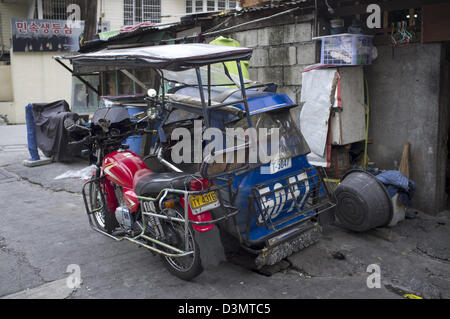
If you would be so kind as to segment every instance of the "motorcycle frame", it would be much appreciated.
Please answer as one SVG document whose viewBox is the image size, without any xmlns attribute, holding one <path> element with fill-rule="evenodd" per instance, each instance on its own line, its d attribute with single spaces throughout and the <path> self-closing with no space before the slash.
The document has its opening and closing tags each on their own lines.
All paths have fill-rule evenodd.
<svg viewBox="0 0 450 319">
<path fill-rule="evenodd" d="M 115 236 L 104 231 L 96 226 L 92 219 L 92 215 L 108 207 L 107 202 L 111 200 L 110 198 L 106 199 L 103 188 L 99 186 L 101 197 L 101 207 L 92 210 L 87 199 L 86 191 L 88 186 L 93 183 L 97 183 L 105 185 L 107 182 L 106 176 L 102 175 L 94 178 L 88 181 L 83 185 L 82 192 L 84 203 L 90 226 L 96 231 L 113 239 L 117 242 L 127 240 L 146 248 L 156 253 L 164 255 L 168 257 L 183 257 L 194 253 L 190 251 L 188 245 L 189 223 L 201 226 L 205 226 L 214 224 L 232 217 L 239 213 L 239 210 L 233 207 L 226 207 L 227 210 L 231 210 L 231 213 L 226 212 L 224 216 L 208 221 L 201 222 L 197 221 L 193 221 L 189 219 L 189 197 L 194 195 L 203 194 L 206 190 L 196 191 L 191 191 L 169 188 L 162 189 L 156 197 L 138 196 L 141 216 L 142 220 L 141 233 L 136 236 Z M 170 221 L 179 222 L 184 224 L 185 240 L 186 245 L 184 251 L 178 248 L 145 234 L 147 225 L 146 217 L 150 216 Z M 144 201 L 152 202 L 155 208 L 157 206 L 163 211 L 162 202 L 169 194 L 181 195 L 185 199 L 184 214 L 184 218 L 172 217 L 160 213 L 144 211 Z M 168 253 L 157 248 L 149 245 L 139 240 L 140 238 L 151 242 L 155 244 L 174 251 L 174 253 Z M 218 200 L 223 208 L 220 192 L 218 190 L 224 185 L 207 188 L 206 192 L 217 191 Z M 108 196 L 115 196 L 115 192 L 111 192 Z M 106 213 L 113 213 L 109 211 Z"/>
</svg>

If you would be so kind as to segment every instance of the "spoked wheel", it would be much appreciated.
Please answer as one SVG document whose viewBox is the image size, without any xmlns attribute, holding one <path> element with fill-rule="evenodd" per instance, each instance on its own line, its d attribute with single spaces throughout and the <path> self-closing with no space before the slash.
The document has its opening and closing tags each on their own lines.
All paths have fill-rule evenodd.
<svg viewBox="0 0 450 319">
<path fill-rule="evenodd" d="M 181 279 L 186 280 L 190 280 L 199 275 L 203 270 L 201 263 L 199 247 L 194 238 L 194 232 L 191 224 L 189 224 L 187 235 L 187 251 L 193 251 L 193 253 L 182 257 L 172 257 L 161 255 L 163 261 L 170 272 Z M 181 250 L 186 251 L 185 227 L 184 223 L 173 221 L 162 220 L 161 222 L 164 232 L 164 236 L 169 244 Z M 167 214 L 172 217 L 184 218 L 184 213 L 182 207 L 178 207 L 175 209 L 168 209 Z M 175 252 L 169 249 L 164 250 L 169 253 L 173 253 Z"/>
<path fill-rule="evenodd" d="M 108 233 L 112 233 L 118 225 L 117 221 L 114 215 L 107 210 L 107 205 L 105 202 L 104 208 L 100 210 L 95 212 L 92 216 L 95 224 L 99 229 Z M 102 206 L 102 198 L 100 184 L 99 182 L 94 182 L 89 185 L 89 195 L 91 210 L 96 210 Z"/>
</svg>

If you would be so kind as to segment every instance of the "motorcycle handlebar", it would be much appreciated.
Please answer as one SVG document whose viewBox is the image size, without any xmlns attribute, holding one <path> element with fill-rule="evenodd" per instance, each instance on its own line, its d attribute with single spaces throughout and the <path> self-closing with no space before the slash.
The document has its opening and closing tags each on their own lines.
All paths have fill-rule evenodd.
<svg viewBox="0 0 450 319">
<path fill-rule="evenodd" d="M 70 142 L 67 144 L 71 145 L 84 144 L 90 144 L 85 142 L 88 142 L 86 141 L 90 139 L 90 136 L 87 136 L 82 139 L 83 140 Z"/>
<path fill-rule="evenodd" d="M 139 129 L 135 129 L 123 134 L 118 135 L 114 136 L 107 136 L 103 137 L 87 136 L 82 139 L 83 140 L 73 142 L 69 142 L 70 145 L 84 144 L 87 145 L 91 144 L 96 141 L 100 143 L 103 143 L 107 145 L 109 144 L 113 144 L 118 143 L 122 141 L 128 137 L 134 135 L 142 135 L 148 133 L 156 134 L 158 132 L 155 130 Z"/>
</svg>

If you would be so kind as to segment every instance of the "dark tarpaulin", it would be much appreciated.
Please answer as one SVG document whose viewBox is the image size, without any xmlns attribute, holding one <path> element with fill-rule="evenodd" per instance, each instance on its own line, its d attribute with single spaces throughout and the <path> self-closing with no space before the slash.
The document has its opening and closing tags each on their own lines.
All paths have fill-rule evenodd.
<svg viewBox="0 0 450 319">
<path fill-rule="evenodd" d="M 79 147 L 73 147 L 68 144 L 69 140 L 69 132 L 66 131 L 64 127 L 64 120 L 67 118 L 77 119 L 78 115 L 71 112 L 68 103 L 63 100 L 50 103 L 38 103 L 32 104 L 33 115 L 35 122 L 37 145 L 40 150 L 48 157 L 53 157 L 53 161 L 70 161 L 74 156 L 76 154 Z"/>
<path fill-rule="evenodd" d="M 103 50 L 96 52 L 72 56 L 54 57 L 58 59 L 68 59 L 73 63 L 75 74 L 81 69 L 91 68 L 93 71 L 106 69 L 110 70 L 115 69 L 132 69 L 148 67 L 174 71 L 180 71 L 215 63 L 238 60 L 249 60 L 252 54 L 252 48 L 232 47 L 218 45 L 200 44 L 175 44 L 173 45 L 164 45 L 119 49 Z"/>
</svg>

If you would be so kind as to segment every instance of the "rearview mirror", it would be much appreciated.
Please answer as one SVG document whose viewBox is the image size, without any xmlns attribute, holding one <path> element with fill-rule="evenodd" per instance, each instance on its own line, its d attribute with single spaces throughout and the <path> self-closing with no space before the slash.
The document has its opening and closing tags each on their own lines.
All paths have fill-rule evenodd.
<svg viewBox="0 0 450 319">
<path fill-rule="evenodd" d="M 109 120 L 103 119 L 102 118 L 98 120 L 98 124 L 102 129 L 105 133 L 109 132 L 109 128 L 111 124 L 111 122 Z"/>
<path fill-rule="evenodd" d="M 144 111 L 142 112 L 140 112 L 135 114 L 130 118 L 133 120 L 139 120 L 145 117 L 146 116 L 146 112 Z"/>
<path fill-rule="evenodd" d="M 67 131 L 71 132 L 75 130 L 76 128 L 76 126 L 75 121 L 71 118 L 66 118 L 64 121 L 64 126 Z"/>
</svg>

